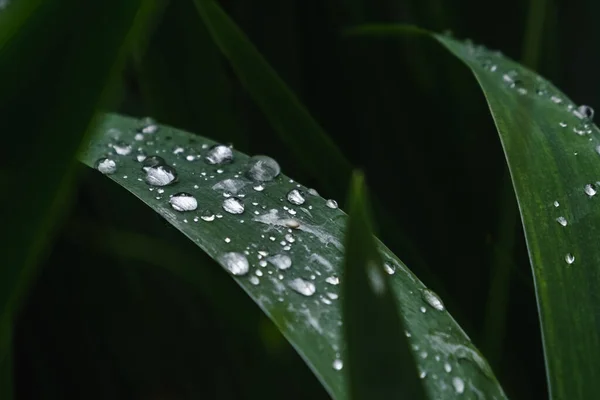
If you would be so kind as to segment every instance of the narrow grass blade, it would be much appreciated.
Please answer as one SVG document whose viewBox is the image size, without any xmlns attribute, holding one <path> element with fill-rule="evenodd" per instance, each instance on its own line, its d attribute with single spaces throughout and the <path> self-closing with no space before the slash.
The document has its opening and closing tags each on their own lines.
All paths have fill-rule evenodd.
<svg viewBox="0 0 600 400">
<path fill-rule="evenodd" d="M 598 306 L 600 251 L 595 241 L 600 233 L 599 175 L 600 131 L 592 122 L 593 113 L 586 106 L 580 107 L 545 79 L 499 53 L 468 42 L 463 43 L 449 37 L 424 32 L 442 45 L 471 69 L 484 92 L 501 140 L 508 164 L 520 211 L 534 277 L 551 399 L 594 398 L 600 389 L 600 369 L 596 366 L 600 355 L 600 317 Z M 394 25 L 373 25 L 353 29 L 351 33 L 357 35 L 392 36 L 403 33 L 404 28 Z"/>
<path fill-rule="evenodd" d="M 310 153 L 313 162 L 305 164 L 311 174 L 321 180 L 324 184 L 343 192 L 345 183 L 351 172 L 350 164 L 332 141 L 295 96 L 247 38 L 244 34 L 213 0 L 195 0 L 196 7 L 204 23 L 224 55 L 229 60 L 239 79 L 269 120 L 274 129 L 294 153 L 302 160 Z"/>
<path fill-rule="evenodd" d="M 218 164 L 206 163 L 208 157 L 215 162 L 215 141 L 164 126 L 141 133 L 143 125 L 131 118 L 111 114 L 104 118 L 97 135 L 84 148 L 80 159 L 88 166 L 98 168 L 149 206 L 223 266 L 243 289 L 274 322 L 323 383 L 335 399 L 348 399 L 345 371 L 336 362 L 347 348 L 341 334 L 340 282 L 344 255 L 343 234 L 346 224 L 346 216 L 333 201 L 328 201 L 282 174 L 264 182 L 257 182 L 256 168 L 250 169 L 256 160 L 234 150 L 232 160 Z M 429 297 L 423 297 L 425 287 L 386 247 L 378 243 L 386 271 L 403 316 L 407 334 L 427 392 L 433 398 L 456 398 L 475 391 L 500 399 L 505 398 L 488 365 L 461 329 L 443 307 L 434 308 Z M 454 390 L 458 377 L 464 384 Z M 116 130 L 122 134 L 117 138 L 111 136 Z M 164 182 L 171 182 L 165 186 L 152 186 Z M 163 159 L 144 158 L 157 155 Z M 200 273 L 189 270 L 186 274 Z"/>
<path fill-rule="evenodd" d="M 123 60 L 127 37 L 142 26 L 144 13 L 140 13 L 140 1 L 123 2 L 110 0 L 92 5 L 76 1 L 50 2 L 15 2 L 0 13 L 0 106 L 2 112 L 3 145 L 4 151 L 0 166 L 6 191 L 0 204 L 0 219 L 5 227 L 0 234 L 3 251 L 0 278 L 0 330 L 7 330 L 19 302 L 30 282 L 37 262 L 52 236 L 53 228 L 67 201 L 73 179 L 74 157 L 83 136 L 93 117 L 96 108 L 106 96 L 106 83 Z M 0 360 L 10 361 L 7 348 L 0 346 Z"/>
<path fill-rule="evenodd" d="M 347 373 L 351 399 L 380 399 L 403 398 L 418 400 L 427 398 L 416 365 L 415 356 L 411 350 L 388 278 L 374 238 L 363 175 L 356 172 L 353 177 L 350 195 L 348 203 L 349 213 L 345 242 L 344 268 L 341 298 L 345 338 L 347 343 Z"/>
</svg>

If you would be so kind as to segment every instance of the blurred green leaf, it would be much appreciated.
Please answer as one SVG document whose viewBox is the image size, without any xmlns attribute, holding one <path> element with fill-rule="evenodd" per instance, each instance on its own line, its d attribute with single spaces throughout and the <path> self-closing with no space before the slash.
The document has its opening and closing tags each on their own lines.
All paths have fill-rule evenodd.
<svg viewBox="0 0 600 400">
<path fill-rule="evenodd" d="M 600 189 L 598 155 L 600 147 L 600 133 L 597 128 L 571 100 L 545 79 L 498 53 L 468 42 L 463 43 L 446 36 L 429 34 L 471 69 L 484 92 L 501 140 L 510 171 L 523 223 L 535 284 L 551 399 L 594 398 L 600 387 L 600 371 L 597 367 L 597 361 L 600 356 L 600 315 L 598 308 L 600 250 L 594 240 L 600 233 L 600 199 L 596 192 Z M 403 33 L 404 28 L 392 25 L 372 25 L 353 29 L 350 33 L 360 35 L 391 36 Z"/>
<path fill-rule="evenodd" d="M 140 133 L 140 121 L 117 115 L 107 115 L 98 129 L 98 134 L 84 148 L 80 159 L 90 168 L 103 158 L 111 160 L 101 166 L 113 166 L 117 169 L 107 176 L 135 195 L 231 272 L 238 273 L 234 279 L 274 322 L 312 369 L 332 396 L 337 399 L 348 399 L 344 371 L 333 367 L 346 347 L 341 335 L 341 310 L 339 304 L 339 276 L 342 271 L 343 255 L 343 237 L 346 215 L 315 193 L 281 174 L 274 179 L 260 185 L 248 177 L 249 156 L 233 150 L 234 160 L 231 164 L 209 165 L 204 160 L 215 143 L 208 139 L 164 126 L 154 133 Z M 422 294 L 425 287 L 388 249 L 380 245 L 383 259 L 402 314 L 419 369 L 432 379 L 424 379 L 424 385 L 432 398 L 458 398 L 462 391 L 479 391 L 498 398 L 505 398 L 488 365 L 461 329 L 447 312 L 434 309 Z M 171 185 L 156 187 L 147 185 L 146 179 L 168 177 L 164 166 L 144 171 L 137 159 L 146 155 L 158 155 L 177 172 L 178 180 Z M 196 199 L 197 209 L 184 212 L 176 211 L 171 204 L 179 193 L 187 193 Z M 466 385 L 449 396 L 448 391 L 459 376 Z M 289 192 L 298 189 L 305 202 L 293 197 Z M 233 207 L 241 214 L 233 214 L 223 209 Z"/>
<path fill-rule="evenodd" d="M 3 266 L 0 273 L 0 331 L 8 330 L 19 302 L 29 285 L 36 265 L 53 236 L 53 229 L 68 200 L 73 177 L 74 156 L 98 106 L 107 98 L 107 83 L 120 69 L 132 37 L 142 29 L 152 7 L 141 7 L 141 0 L 125 2 L 110 0 L 102 3 L 85 3 L 77 1 L 47 2 L 16 2 L 0 13 L 0 105 L 2 115 L 4 152 L 0 164 L 4 183 L 11 193 L 2 198 L 0 219 L 7 228 L 0 235 L 3 246 Z M 0 362 L 10 362 L 5 345 L 9 342 L 3 340 L 0 344 Z"/>
<path fill-rule="evenodd" d="M 347 345 L 347 372 L 351 399 L 389 399 L 394 398 L 425 399 L 426 397 L 416 366 L 415 357 L 412 352 L 405 331 L 373 234 L 364 179 L 361 173 L 354 173 L 348 204 L 349 214 L 345 240 L 344 268 L 341 298 L 345 338 Z"/>
<path fill-rule="evenodd" d="M 213 0 L 195 0 L 196 7 L 204 23 L 223 54 L 230 62 L 240 81 L 264 113 L 275 130 L 291 150 L 296 153 L 298 159 L 303 159 L 310 155 L 312 162 L 302 164 L 314 177 L 330 187 L 343 191 L 351 171 L 350 164 L 329 137 L 303 106 L 244 34 Z"/>
</svg>

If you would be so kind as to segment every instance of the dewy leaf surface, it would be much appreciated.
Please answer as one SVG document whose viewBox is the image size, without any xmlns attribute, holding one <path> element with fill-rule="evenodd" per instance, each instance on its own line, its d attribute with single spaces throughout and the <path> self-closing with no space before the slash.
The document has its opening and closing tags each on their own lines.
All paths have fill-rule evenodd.
<svg viewBox="0 0 600 400">
<path fill-rule="evenodd" d="M 348 33 L 353 36 L 391 37 L 410 33 L 427 35 L 435 39 L 471 69 L 484 93 L 501 140 L 518 202 L 534 277 L 551 399 L 574 399 L 595 398 L 600 389 L 600 334 L 599 294 L 600 290 L 600 247 L 596 244 L 600 234 L 600 144 L 600 133 L 592 121 L 593 110 L 576 104 L 547 80 L 497 52 L 475 45 L 470 41 L 460 42 L 452 38 L 400 25 L 367 25 L 351 29 Z"/>
<path fill-rule="evenodd" d="M 134 119 L 110 114 L 99 124 L 98 133 L 83 150 L 80 159 L 90 167 L 96 166 L 99 159 L 108 158 L 100 166 L 110 178 L 139 198 L 230 271 L 234 272 L 233 278 L 275 323 L 304 359 L 335 399 L 348 399 L 346 373 L 343 367 L 344 344 L 341 333 L 340 281 L 344 252 L 343 246 L 346 214 L 311 190 L 280 174 L 273 180 L 262 183 L 250 180 L 245 170 L 250 157 L 233 150 L 233 163 L 210 165 L 205 160 L 215 142 L 208 139 L 164 126 L 142 132 L 140 122 Z M 436 309 L 423 291 L 426 287 L 384 246 L 378 242 L 384 264 L 404 320 L 404 326 L 427 392 L 431 398 L 461 398 L 465 395 L 501 399 L 505 397 L 487 364 L 446 310 Z M 171 185 L 160 187 L 146 184 L 148 173 L 142 170 L 144 156 L 161 156 L 169 166 L 176 170 L 178 180 Z M 171 177 L 164 169 L 160 174 L 151 173 L 154 183 L 168 181 Z M 173 198 L 182 191 L 194 197 Z M 195 209 L 191 211 L 176 211 L 170 203 L 181 209 Z"/>
</svg>

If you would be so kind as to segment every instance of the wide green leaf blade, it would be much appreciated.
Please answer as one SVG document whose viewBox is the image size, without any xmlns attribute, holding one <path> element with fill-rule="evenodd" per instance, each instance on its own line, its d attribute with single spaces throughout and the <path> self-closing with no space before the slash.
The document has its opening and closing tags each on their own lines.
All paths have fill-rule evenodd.
<svg viewBox="0 0 600 400">
<path fill-rule="evenodd" d="M 596 193 L 600 188 L 600 137 L 598 129 L 586 116 L 588 109 L 580 108 L 548 81 L 499 53 L 468 42 L 463 43 L 449 37 L 420 31 L 434 38 L 472 70 L 484 93 L 500 136 L 518 202 L 534 277 L 551 398 L 558 399 L 595 398 L 600 388 L 600 372 L 597 361 L 600 357 L 600 315 L 597 301 L 600 290 L 600 250 L 595 241 L 600 233 L 600 197 Z M 375 25 L 353 29 L 352 34 L 383 36 L 404 34 L 405 27 L 390 25 Z"/>
<path fill-rule="evenodd" d="M 388 280 L 374 236 L 364 180 L 362 173 L 354 173 L 348 204 L 349 212 L 345 241 L 344 269 L 342 287 L 342 305 L 344 332 L 347 345 L 347 364 L 351 399 L 381 399 L 404 398 L 417 400 L 426 398 L 409 342 Z"/>
<path fill-rule="evenodd" d="M 143 129 L 138 120 L 112 114 L 105 117 L 95 137 L 84 148 L 80 159 L 90 167 L 103 158 L 100 168 L 113 180 L 139 198 L 230 271 L 234 272 L 236 281 L 275 323 L 310 366 L 332 396 L 337 399 L 348 399 L 342 355 L 346 348 L 341 332 L 341 308 L 339 304 L 339 284 L 344 254 L 343 239 L 347 215 L 317 194 L 281 174 L 273 180 L 261 184 L 249 179 L 246 170 L 250 157 L 234 150 L 234 163 L 213 165 L 205 163 L 206 156 L 212 153 L 213 141 L 168 127 Z M 386 247 L 379 243 L 382 258 L 401 311 L 411 347 L 427 392 L 431 398 L 457 398 L 467 393 L 485 393 L 491 398 L 503 399 L 504 395 L 488 366 L 462 330 L 445 310 L 434 308 L 429 297 L 423 295 L 425 287 Z M 159 155 L 178 175 L 177 183 L 162 187 L 147 185 L 146 180 L 156 183 L 168 177 L 169 167 L 158 166 L 144 171 L 139 160 L 152 155 Z M 169 196 L 187 192 L 196 199 L 197 209 L 185 212 L 176 211 L 172 206 L 193 208 L 194 201 L 188 198 L 175 200 Z M 293 189 L 301 191 L 302 200 Z"/>
</svg>

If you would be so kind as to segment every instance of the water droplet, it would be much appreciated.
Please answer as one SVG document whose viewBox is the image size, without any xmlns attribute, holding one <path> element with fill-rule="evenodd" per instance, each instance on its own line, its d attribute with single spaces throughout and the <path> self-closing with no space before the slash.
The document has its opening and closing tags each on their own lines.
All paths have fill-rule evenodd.
<svg viewBox="0 0 600 400">
<path fill-rule="evenodd" d="M 96 161 L 95 166 L 96 169 L 103 174 L 108 175 L 110 174 L 114 174 L 117 170 L 117 166 L 115 161 L 111 159 L 107 158 L 101 158 Z"/>
<path fill-rule="evenodd" d="M 143 153 L 140 153 L 136 155 L 136 161 L 141 163 L 142 162 L 147 158 L 147 155 Z"/>
<path fill-rule="evenodd" d="M 463 393 L 465 388 L 465 384 L 463 380 L 459 377 L 453 377 L 452 380 L 452 384 L 456 393 L 458 394 L 462 394 Z"/>
<path fill-rule="evenodd" d="M 590 197 L 594 196 L 596 193 L 596 191 L 594 187 L 590 184 L 586 184 L 584 188 L 585 193 Z"/>
<path fill-rule="evenodd" d="M 281 270 L 285 270 L 291 267 L 292 263 L 292 261 L 290 257 L 284 254 L 277 254 L 268 258 L 267 261 L 273 265 L 277 268 Z"/>
<path fill-rule="evenodd" d="M 224 240 L 226 243 L 230 243 L 231 241 L 232 240 L 228 237 L 224 238 Z"/>
<path fill-rule="evenodd" d="M 149 167 L 146 171 L 145 182 L 153 186 L 166 186 L 171 184 L 177 181 L 177 174 L 175 169 L 167 165 L 160 165 L 153 167 Z"/>
<path fill-rule="evenodd" d="M 209 209 L 203 211 L 200 217 L 203 220 L 207 222 L 211 222 L 214 221 L 215 217 L 214 212 L 213 214 Z"/>
<path fill-rule="evenodd" d="M 316 287 L 312 282 L 299 278 L 295 278 L 288 283 L 288 286 L 296 292 L 305 296 L 312 296 L 316 291 Z"/>
<path fill-rule="evenodd" d="M 220 144 L 211 147 L 205 157 L 205 161 L 209 164 L 215 165 L 216 164 L 220 164 L 231 163 L 234 158 L 232 149 L 230 147 Z"/>
<path fill-rule="evenodd" d="M 166 165 L 166 162 L 162 157 L 158 156 L 149 156 L 145 158 L 144 159 L 142 163 L 142 169 L 147 172 L 150 168 L 162 165 Z"/>
<path fill-rule="evenodd" d="M 574 263 L 575 259 L 574 255 L 570 254 L 572 253 L 567 253 L 565 257 L 565 259 L 566 263 L 570 265 Z"/>
<path fill-rule="evenodd" d="M 337 209 L 338 207 L 338 203 L 334 200 L 330 199 L 326 201 L 326 206 L 333 209 Z"/>
<path fill-rule="evenodd" d="M 426 308 L 421 306 L 420 309 L 420 310 L 422 313 L 426 313 L 427 311 L 427 309 Z"/>
<path fill-rule="evenodd" d="M 427 372 L 425 371 L 421 371 L 419 375 L 420 378 L 423 379 L 427 376 Z"/>
<path fill-rule="evenodd" d="M 250 277 L 249 280 L 251 284 L 255 285 L 255 286 L 259 284 L 260 282 L 259 278 L 253 275 L 253 276 Z"/>
<path fill-rule="evenodd" d="M 425 302 L 435 309 L 439 311 L 443 311 L 445 308 L 443 303 L 439 297 L 438 298 L 437 294 L 429 289 L 422 289 L 422 297 Z"/>
<path fill-rule="evenodd" d="M 152 134 L 157 132 L 159 128 L 159 127 L 153 119 L 149 117 L 144 117 L 140 122 L 140 129 L 142 133 L 147 134 Z"/>
<path fill-rule="evenodd" d="M 561 204 L 557 201 L 554 201 L 553 205 L 556 207 L 559 207 L 560 205 Z"/>
<path fill-rule="evenodd" d="M 284 225 L 289 228 L 296 229 L 300 227 L 300 224 L 297 220 L 293 219 L 288 219 L 284 221 L 283 220 Z"/>
<path fill-rule="evenodd" d="M 173 209 L 180 212 L 187 211 L 191 211 L 196 210 L 198 204 L 196 198 L 190 194 L 184 192 L 180 192 L 172 196 L 169 201 Z"/>
<path fill-rule="evenodd" d="M 289 234 L 286 234 L 284 238 L 286 239 L 284 240 L 290 243 L 294 243 L 296 239 L 295 238 L 293 235 L 288 233 Z"/>
<path fill-rule="evenodd" d="M 332 365 L 334 370 L 339 371 L 343 368 L 343 361 L 340 359 L 335 359 Z"/>
<path fill-rule="evenodd" d="M 270 157 L 262 155 L 258 155 L 251 158 L 248 162 L 246 166 L 246 176 L 251 179 L 255 181 L 264 182 L 272 180 L 280 174 L 280 166 L 275 160 Z"/>
<path fill-rule="evenodd" d="M 567 226 L 568 223 L 565 217 L 561 216 L 556 219 L 556 220 L 559 224 L 563 226 Z"/>
<path fill-rule="evenodd" d="M 295 205 L 301 205 L 305 203 L 305 199 L 303 195 L 300 191 L 296 189 L 292 189 L 287 195 L 287 200 L 291 203 Z"/>
<path fill-rule="evenodd" d="M 395 272 L 395 268 L 391 265 L 388 263 L 384 263 L 383 266 L 385 271 L 390 275 L 394 274 Z"/>
<path fill-rule="evenodd" d="M 560 123 L 559 121 L 559 126 L 564 128 L 568 126 L 566 122 L 562 121 Z"/>
<path fill-rule="evenodd" d="M 257 185 L 252 188 L 256 191 L 261 192 L 264 190 L 264 185 L 260 184 L 261 185 Z"/>
<path fill-rule="evenodd" d="M 248 273 L 249 269 L 249 264 L 247 258 L 243 254 L 236 252 L 229 252 L 224 254 L 219 257 L 219 262 L 232 274 L 238 276 Z"/>
<path fill-rule="evenodd" d="M 447 373 L 450 373 L 452 370 L 452 366 L 447 362 L 444 364 L 444 368 Z"/>
<path fill-rule="evenodd" d="M 128 155 L 130 154 L 132 150 L 132 146 L 124 142 L 117 142 L 112 146 L 115 151 L 118 155 Z"/>
<path fill-rule="evenodd" d="M 593 119 L 594 115 L 594 111 L 592 107 L 586 105 L 582 105 L 572 112 L 574 113 L 577 117 L 583 120 L 587 120 L 588 121 Z"/>
<path fill-rule="evenodd" d="M 310 188 L 306 191 L 309 191 L 307 192 L 313 196 L 318 196 L 319 194 L 314 188 Z"/>
<path fill-rule="evenodd" d="M 212 190 L 219 190 L 225 192 L 223 193 L 226 197 L 230 197 L 232 194 L 235 195 L 243 188 L 244 188 L 248 182 L 240 179 L 225 179 L 212 186 Z"/>
<path fill-rule="evenodd" d="M 242 203 L 240 199 L 233 197 L 229 197 L 231 198 L 228 198 L 223 201 L 222 208 L 227 212 L 231 214 L 241 214 L 243 213 L 245 208 L 243 203 Z"/>
<path fill-rule="evenodd" d="M 330 276 L 325 279 L 326 282 L 332 285 L 338 285 L 339 283 L 339 278 L 336 276 Z"/>
</svg>

